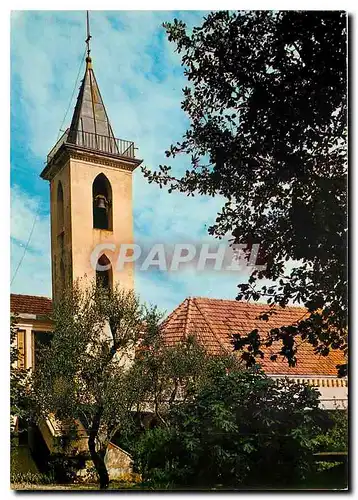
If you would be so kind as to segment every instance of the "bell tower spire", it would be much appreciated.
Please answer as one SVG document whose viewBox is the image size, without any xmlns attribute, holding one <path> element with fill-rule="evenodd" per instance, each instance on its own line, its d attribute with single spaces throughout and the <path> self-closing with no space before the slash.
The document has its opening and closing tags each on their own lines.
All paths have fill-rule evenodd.
<svg viewBox="0 0 358 500">
<path fill-rule="evenodd" d="M 50 182 L 51 207 L 51 240 L 53 300 L 60 299 L 64 286 L 71 286 L 74 280 L 81 278 L 99 279 L 108 286 L 113 286 L 116 282 L 125 288 L 134 288 L 134 271 L 132 262 L 119 270 L 116 265 L 121 244 L 133 244 L 132 195 L 132 171 L 143 162 L 135 157 L 134 142 L 115 138 L 92 66 L 90 43 L 91 38 L 88 10 L 86 16 L 87 36 L 86 40 L 87 52 L 85 73 L 80 88 L 70 126 L 51 150 L 47 157 L 47 163 L 41 174 L 42 178 Z"/>
<path fill-rule="evenodd" d="M 86 37 L 87 50 L 86 65 L 84 77 L 82 81 L 77 100 L 68 135 L 68 141 L 75 144 L 96 149 L 100 151 L 116 154 L 121 154 L 127 145 L 127 141 L 118 141 L 115 138 L 93 69 L 90 46 L 90 40 L 92 37 L 90 33 L 89 20 L 89 15 L 87 10 L 87 39 Z"/>
</svg>

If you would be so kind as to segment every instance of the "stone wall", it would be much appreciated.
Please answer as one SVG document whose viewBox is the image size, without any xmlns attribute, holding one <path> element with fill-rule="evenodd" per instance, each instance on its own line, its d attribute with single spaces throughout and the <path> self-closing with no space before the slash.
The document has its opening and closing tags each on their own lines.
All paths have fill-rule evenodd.
<svg viewBox="0 0 358 500">
<path fill-rule="evenodd" d="M 132 470 L 133 461 L 130 455 L 126 452 L 117 446 L 112 443 L 110 443 L 106 452 L 105 461 L 107 468 L 109 474 L 110 480 L 126 480 L 130 481 L 135 479 L 133 475 L 133 468 Z"/>
<path fill-rule="evenodd" d="M 110 442 L 106 452 L 105 461 L 110 480 L 129 482 L 137 482 L 141 479 L 139 474 L 133 473 L 133 461 L 129 453 Z M 86 460 L 86 468 L 82 469 L 77 472 L 77 477 L 80 481 L 91 482 L 95 480 L 95 469 L 91 460 Z"/>
</svg>

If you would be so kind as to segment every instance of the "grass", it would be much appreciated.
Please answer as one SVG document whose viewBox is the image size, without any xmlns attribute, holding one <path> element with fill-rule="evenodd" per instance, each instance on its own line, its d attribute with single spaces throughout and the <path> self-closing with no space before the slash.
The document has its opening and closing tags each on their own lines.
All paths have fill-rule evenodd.
<svg viewBox="0 0 358 500">
<path fill-rule="evenodd" d="M 343 464 L 332 464 L 324 462 L 312 476 L 308 478 L 303 482 L 289 487 L 280 488 L 282 490 L 296 491 L 301 490 L 329 491 L 336 490 L 343 490 L 347 489 L 348 481 L 348 476 L 347 467 Z M 12 483 L 10 487 L 14 490 L 36 490 L 40 491 L 59 490 L 77 491 L 82 490 L 99 490 L 99 485 L 94 483 L 90 484 L 46 484 Z M 110 481 L 109 490 L 121 491 L 125 490 L 156 491 L 174 491 L 193 491 L 194 488 L 190 488 L 181 487 L 171 488 L 164 486 L 155 486 L 142 483 L 137 483 L 122 481 Z M 218 485 L 217 488 L 204 487 L 195 489 L 199 491 L 234 491 L 252 490 L 261 491 L 266 490 L 277 491 L 279 488 L 268 487 L 264 485 L 258 485 L 247 488 L 241 486 L 238 488 L 224 488 Z"/>
<path fill-rule="evenodd" d="M 73 484 L 63 485 L 55 484 L 45 485 L 25 484 L 11 483 L 11 489 L 16 490 L 43 490 L 41 491 L 50 490 L 68 490 L 72 491 L 85 490 L 99 490 L 99 484 Z M 149 488 L 143 487 L 139 484 L 120 483 L 116 482 L 111 482 L 108 489 L 111 490 L 144 490 Z"/>
</svg>

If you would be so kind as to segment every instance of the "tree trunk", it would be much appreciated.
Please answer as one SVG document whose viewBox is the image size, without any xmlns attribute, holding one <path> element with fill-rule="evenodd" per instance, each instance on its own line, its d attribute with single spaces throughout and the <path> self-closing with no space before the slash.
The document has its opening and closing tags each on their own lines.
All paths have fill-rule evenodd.
<svg viewBox="0 0 358 500">
<path fill-rule="evenodd" d="M 100 420 L 102 415 L 103 409 L 99 408 L 93 418 L 91 427 L 89 433 L 88 445 L 92 460 L 98 474 L 100 483 L 100 489 L 107 489 L 109 484 L 109 477 L 105 463 L 104 459 L 105 457 L 106 449 L 96 450 L 96 439 L 98 435 L 100 424 Z"/>
</svg>

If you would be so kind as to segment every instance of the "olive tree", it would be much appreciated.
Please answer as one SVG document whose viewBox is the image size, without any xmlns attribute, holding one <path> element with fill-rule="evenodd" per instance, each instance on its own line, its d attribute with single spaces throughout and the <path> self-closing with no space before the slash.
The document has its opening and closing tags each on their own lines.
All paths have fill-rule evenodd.
<svg viewBox="0 0 358 500">
<path fill-rule="evenodd" d="M 159 316 L 154 308 L 147 308 L 142 305 L 134 292 L 123 290 L 116 286 L 111 291 L 94 285 L 85 288 L 78 281 L 73 288 L 65 291 L 61 300 L 54 304 L 53 320 L 54 324 L 54 335 L 50 346 L 46 346 L 41 350 L 40 359 L 33 376 L 33 395 L 39 416 L 47 416 L 52 413 L 59 421 L 74 422 L 78 419 L 84 426 L 88 434 L 88 449 L 99 478 L 101 488 L 108 488 L 109 478 L 105 462 L 105 456 L 108 444 L 116 433 L 120 431 L 137 400 L 137 395 L 133 387 L 128 385 L 126 377 L 138 341 L 144 330 L 157 327 Z M 74 431 L 77 425 L 72 425 Z"/>
</svg>

